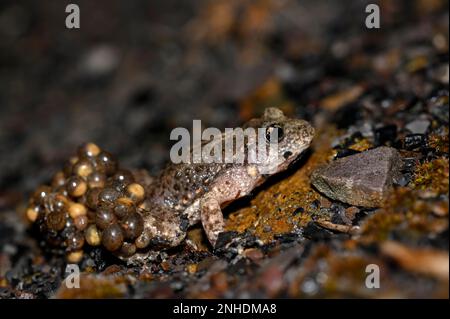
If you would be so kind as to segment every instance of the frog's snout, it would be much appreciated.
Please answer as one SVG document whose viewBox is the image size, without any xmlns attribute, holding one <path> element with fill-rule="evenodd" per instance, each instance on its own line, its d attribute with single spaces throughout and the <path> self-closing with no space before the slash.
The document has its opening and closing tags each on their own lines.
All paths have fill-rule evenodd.
<svg viewBox="0 0 450 319">
<path fill-rule="evenodd" d="M 306 121 L 302 121 L 302 125 L 301 134 L 303 141 L 303 142 L 308 144 L 311 143 L 315 135 L 315 130 L 313 126 L 308 122 Z"/>
</svg>

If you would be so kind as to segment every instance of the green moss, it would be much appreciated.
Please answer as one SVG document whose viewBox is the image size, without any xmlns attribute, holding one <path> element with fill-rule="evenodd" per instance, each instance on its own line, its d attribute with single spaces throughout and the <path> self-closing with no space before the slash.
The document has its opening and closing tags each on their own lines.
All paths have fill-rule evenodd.
<svg viewBox="0 0 450 319">
<path fill-rule="evenodd" d="M 439 194 L 448 194 L 449 190 L 449 163 L 448 159 L 444 158 L 439 158 L 431 161 L 428 161 L 418 165 L 414 173 L 414 177 L 412 185 L 415 189 L 421 190 L 425 190 Z"/>
<path fill-rule="evenodd" d="M 430 134 L 428 138 L 428 147 L 432 148 L 439 154 L 448 154 L 449 152 L 449 135 L 448 128 L 446 128 L 443 133 L 445 134 L 441 135 L 435 134 Z"/>
</svg>

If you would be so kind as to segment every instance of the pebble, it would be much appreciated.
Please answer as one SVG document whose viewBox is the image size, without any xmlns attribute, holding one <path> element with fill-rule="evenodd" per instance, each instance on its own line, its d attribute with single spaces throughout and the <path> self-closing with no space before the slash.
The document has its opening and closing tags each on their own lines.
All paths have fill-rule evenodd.
<svg viewBox="0 0 450 319">
<path fill-rule="evenodd" d="M 426 144 L 426 136 L 422 134 L 411 134 L 404 137 L 404 145 L 405 149 L 409 150 L 413 150 L 418 149 L 422 146 L 425 146 Z"/>
<path fill-rule="evenodd" d="M 114 47 L 106 45 L 100 45 L 95 47 L 84 55 L 81 61 L 79 66 L 81 73 L 86 76 L 95 77 L 99 77 L 108 74 L 114 70 L 117 66 L 120 61 L 120 54 L 118 50 Z"/>
<path fill-rule="evenodd" d="M 272 265 L 266 269 L 260 276 L 260 281 L 262 287 L 270 298 L 276 297 L 282 288 L 284 283 L 283 278 L 283 270 L 277 265 Z"/>
<path fill-rule="evenodd" d="M 345 209 L 345 216 L 351 221 L 353 221 L 355 218 L 357 213 L 361 212 L 360 211 L 357 207 L 353 206 L 351 206 Z"/>
<path fill-rule="evenodd" d="M 447 63 L 440 65 L 433 70 L 432 69 L 431 75 L 433 79 L 443 84 L 449 85 L 449 64 Z"/>
<path fill-rule="evenodd" d="M 257 262 L 264 258 L 264 254 L 263 253 L 260 249 L 256 248 L 248 248 L 243 251 L 243 255 L 247 258 L 253 261 L 253 262 Z"/>
<path fill-rule="evenodd" d="M 388 125 L 375 129 L 375 144 L 380 145 L 382 145 L 388 142 L 394 142 L 397 136 L 397 126 L 392 124 Z"/>
<path fill-rule="evenodd" d="M 358 154 L 335 160 L 325 167 L 322 167 L 313 172 L 311 177 L 312 183 L 318 190 L 329 198 L 353 205 L 367 207 L 377 207 L 381 205 L 394 181 L 400 176 L 401 162 L 401 157 L 397 150 L 392 148 L 383 146 Z"/>
<path fill-rule="evenodd" d="M 351 220 L 347 218 L 346 214 L 345 213 L 345 209 L 342 205 L 335 203 L 333 203 L 330 209 L 331 214 L 331 222 L 335 224 L 340 224 L 351 225 Z"/>
<path fill-rule="evenodd" d="M 405 126 L 411 133 L 416 134 L 425 134 L 427 131 L 430 125 L 430 121 L 429 121 L 425 119 L 418 119 L 409 123 Z"/>
</svg>

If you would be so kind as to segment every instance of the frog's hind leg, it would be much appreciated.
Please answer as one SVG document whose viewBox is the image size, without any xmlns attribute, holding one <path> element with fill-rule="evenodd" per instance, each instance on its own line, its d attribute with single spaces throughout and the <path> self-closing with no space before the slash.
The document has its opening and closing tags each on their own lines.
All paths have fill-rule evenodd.
<svg viewBox="0 0 450 319">
<path fill-rule="evenodd" d="M 123 255 L 119 252 L 116 256 L 125 261 L 130 265 L 144 265 L 149 262 L 164 258 L 167 249 L 180 245 L 186 237 L 186 233 L 189 223 L 186 217 L 182 216 L 177 212 L 165 206 L 155 205 L 149 209 L 140 209 L 139 211 L 144 221 L 144 227 L 142 233 L 136 238 L 135 242 L 136 250 L 134 254 L 130 255 Z"/>
<path fill-rule="evenodd" d="M 143 242 L 142 246 L 150 246 L 160 248 L 168 248 L 178 246 L 185 238 L 187 229 L 189 225 L 187 218 L 181 215 L 176 211 L 168 207 L 158 205 L 152 207 L 147 211 L 143 212 L 142 216 L 144 220 L 144 229 L 141 238 L 137 238 Z"/>
</svg>

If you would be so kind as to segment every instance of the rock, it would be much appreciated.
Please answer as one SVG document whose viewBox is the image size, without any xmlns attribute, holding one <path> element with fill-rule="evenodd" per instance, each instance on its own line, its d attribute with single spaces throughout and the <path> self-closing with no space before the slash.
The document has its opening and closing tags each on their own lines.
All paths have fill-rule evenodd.
<svg viewBox="0 0 450 319">
<path fill-rule="evenodd" d="M 402 165 L 402 161 L 399 152 L 392 148 L 383 146 L 362 153 L 335 160 L 326 167 L 322 167 L 313 172 L 311 179 L 312 183 L 318 190 L 329 198 L 353 205 L 367 207 L 379 207 L 382 203 L 389 191 L 394 181 L 399 178 Z"/>
<path fill-rule="evenodd" d="M 330 210 L 331 214 L 331 222 L 335 224 L 350 225 L 351 225 L 351 220 L 346 217 L 345 213 L 345 209 L 342 205 L 334 203 L 333 203 Z"/>
<path fill-rule="evenodd" d="M 418 119 L 409 123 L 405 126 L 411 133 L 416 134 L 425 134 L 427 131 L 430 125 L 430 121 L 429 121 L 425 119 Z"/>
<path fill-rule="evenodd" d="M 260 249 L 256 248 L 248 248 L 243 251 L 243 255 L 254 262 L 258 262 L 265 257 L 263 253 Z"/>
<path fill-rule="evenodd" d="M 303 230 L 303 235 L 304 237 L 314 241 L 325 241 L 331 239 L 333 233 L 323 228 L 318 226 L 317 224 L 313 222 L 309 222 Z"/>
<path fill-rule="evenodd" d="M 345 209 L 345 216 L 351 221 L 355 220 L 356 214 L 360 212 L 359 208 L 358 208 L 354 206 L 351 206 Z"/>
<path fill-rule="evenodd" d="M 225 232 L 219 233 L 219 234 L 215 247 L 217 249 L 224 247 L 224 246 L 232 241 L 232 239 L 236 237 L 237 233 L 238 232 L 231 231 L 227 231 Z"/>
<path fill-rule="evenodd" d="M 386 143 L 389 142 L 394 143 L 397 136 L 397 126 L 393 124 L 390 125 L 388 125 L 375 129 L 375 144 L 377 145 L 381 145 Z"/>
<path fill-rule="evenodd" d="M 87 76 L 98 77 L 109 74 L 111 72 L 116 69 L 120 61 L 120 56 L 118 50 L 114 47 L 106 45 L 99 45 L 87 52 L 80 62 L 80 70 L 82 74 Z"/>
<path fill-rule="evenodd" d="M 360 152 L 355 150 L 349 149 L 342 149 L 344 150 L 339 150 L 336 155 L 336 158 L 341 158 L 356 154 L 360 153 Z"/>
<path fill-rule="evenodd" d="M 426 136 L 423 134 L 410 134 L 404 137 L 404 148 L 408 150 L 413 150 L 418 149 L 422 147 L 425 148 L 426 146 Z"/>
<path fill-rule="evenodd" d="M 443 84 L 449 84 L 449 64 L 447 63 L 445 63 L 438 66 L 431 71 L 431 77 L 435 80 Z"/>
</svg>

